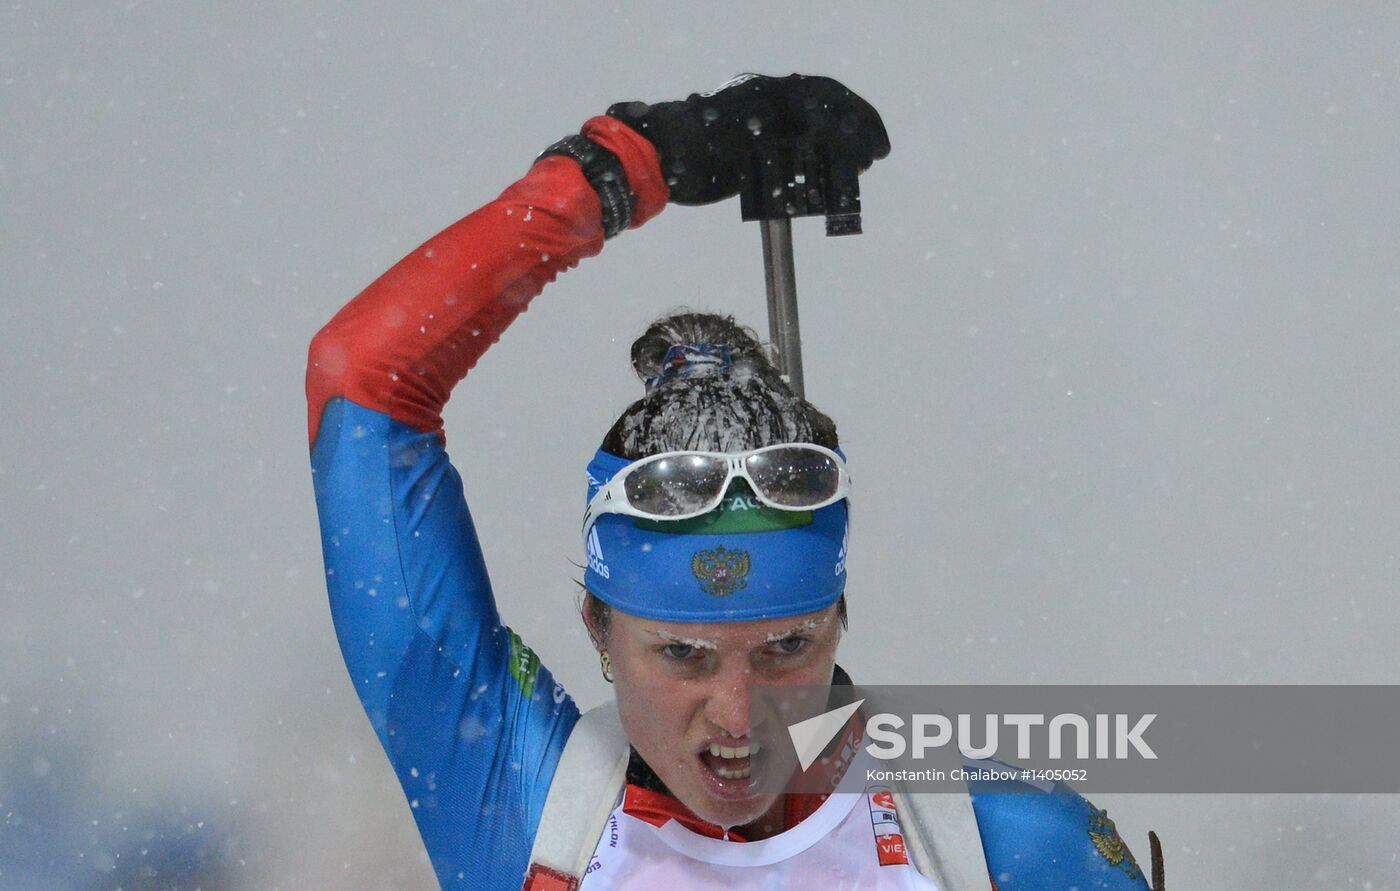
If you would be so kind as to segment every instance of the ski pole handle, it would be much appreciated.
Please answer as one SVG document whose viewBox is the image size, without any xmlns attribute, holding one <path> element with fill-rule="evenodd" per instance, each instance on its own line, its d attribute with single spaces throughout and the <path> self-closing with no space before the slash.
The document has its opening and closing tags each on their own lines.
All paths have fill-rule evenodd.
<svg viewBox="0 0 1400 891">
<path fill-rule="evenodd" d="M 752 156 L 749 180 L 741 195 L 741 216 L 744 221 L 783 219 L 806 216 L 822 215 L 826 217 L 826 231 L 829 236 L 859 234 L 862 230 L 858 170 L 853 166 L 842 166 L 819 154 L 808 144 L 789 141 L 772 145 Z"/>
</svg>

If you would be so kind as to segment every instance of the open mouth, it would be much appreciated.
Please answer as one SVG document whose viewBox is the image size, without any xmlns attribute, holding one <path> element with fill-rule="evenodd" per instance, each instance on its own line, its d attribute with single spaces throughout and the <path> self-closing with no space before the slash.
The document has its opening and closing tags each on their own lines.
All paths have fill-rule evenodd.
<svg viewBox="0 0 1400 891">
<path fill-rule="evenodd" d="M 712 742 L 706 750 L 700 751 L 699 758 L 706 769 L 716 778 L 727 783 L 750 780 L 752 766 L 752 757 L 761 749 L 757 743 L 734 747 L 723 746 Z"/>
</svg>

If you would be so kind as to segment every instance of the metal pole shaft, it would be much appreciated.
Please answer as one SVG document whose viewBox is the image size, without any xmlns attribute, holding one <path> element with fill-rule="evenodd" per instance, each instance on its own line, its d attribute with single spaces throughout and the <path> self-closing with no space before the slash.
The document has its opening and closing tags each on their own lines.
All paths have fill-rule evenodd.
<svg viewBox="0 0 1400 891">
<path fill-rule="evenodd" d="M 795 269 L 791 233 L 791 222 L 789 218 L 760 220 L 761 226 L 769 316 L 770 337 L 777 349 L 779 370 L 786 377 L 793 392 L 801 399 L 805 396 L 795 277 Z"/>
</svg>

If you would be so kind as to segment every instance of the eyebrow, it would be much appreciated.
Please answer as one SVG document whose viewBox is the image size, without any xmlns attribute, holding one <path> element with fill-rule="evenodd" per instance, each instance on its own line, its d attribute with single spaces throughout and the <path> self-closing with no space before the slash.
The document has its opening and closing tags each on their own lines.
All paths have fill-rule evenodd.
<svg viewBox="0 0 1400 891">
<path fill-rule="evenodd" d="M 698 649 L 718 650 L 718 644 L 714 641 L 672 634 L 665 631 L 652 629 L 652 633 L 659 637 L 672 643 L 682 644 L 694 647 Z"/>
<path fill-rule="evenodd" d="M 765 644 L 777 643 L 801 632 L 814 629 L 827 623 L 829 616 L 809 619 L 789 630 L 769 635 L 765 640 Z"/>
<path fill-rule="evenodd" d="M 715 651 L 719 649 L 718 643 L 712 640 L 684 636 L 657 629 L 649 629 L 651 633 L 670 643 L 682 644 L 701 649 Z M 763 644 L 768 645 L 779 642 L 802 632 L 811 630 L 823 626 L 829 621 L 829 617 L 818 617 L 809 619 L 787 630 L 769 635 L 764 639 Z"/>
</svg>

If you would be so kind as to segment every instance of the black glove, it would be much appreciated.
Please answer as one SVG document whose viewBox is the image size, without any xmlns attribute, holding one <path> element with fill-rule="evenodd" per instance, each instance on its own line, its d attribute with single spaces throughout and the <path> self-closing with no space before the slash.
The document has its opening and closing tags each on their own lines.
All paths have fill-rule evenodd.
<svg viewBox="0 0 1400 891">
<path fill-rule="evenodd" d="M 883 123 L 875 108 L 837 81 L 829 78 L 794 74 L 783 78 L 747 74 L 712 92 L 693 94 L 685 100 L 659 103 L 625 102 L 613 105 L 606 113 L 636 130 L 656 146 L 672 202 L 690 206 L 715 202 L 738 194 L 750 176 L 750 157 L 770 145 L 786 142 L 805 143 L 827 156 L 833 164 L 863 170 L 889 153 L 890 145 Z"/>
</svg>

